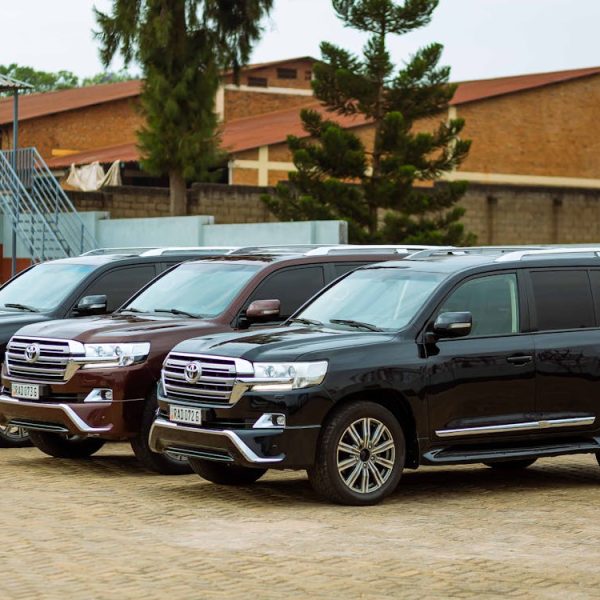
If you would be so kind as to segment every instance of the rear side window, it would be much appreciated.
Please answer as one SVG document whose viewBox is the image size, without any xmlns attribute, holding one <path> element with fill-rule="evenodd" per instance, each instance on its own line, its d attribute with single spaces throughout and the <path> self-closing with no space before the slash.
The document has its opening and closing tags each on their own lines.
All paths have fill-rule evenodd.
<svg viewBox="0 0 600 600">
<path fill-rule="evenodd" d="M 290 316 L 307 300 L 324 287 L 324 272 L 321 266 L 306 267 L 285 269 L 270 275 L 258 286 L 251 296 L 248 304 L 254 300 L 273 299 L 279 299 L 281 303 L 281 318 L 286 318 Z"/>
<path fill-rule="evenodd" d="M 138 290 L 155 277 L 155 265 L 138 266 L 116 269 L 110 271 L 102 275 L 88 286 L 82 296 L 101 294 L 106 295 L 108 300 L 108 311 L 113 312 Z"/>
<path fill-rule="evenodd" d="M 517 279 L 515 274 L 502 274 L 476 278 L 469 280 L 458 287 L 446 300 L 438 313 L 467 311 L 472 314 L 473 324 L 470 336 L 511 335 L 519 332 L 519 311 Z"/>
<path fill-rule="evenodd" d="M 334 279 L 369 263 L 337 263 L 332 265 L 333 267 L 333 275 Z"/>
<path fill-rule="evenodd" d="M 532 282 L 537 329 L 539 331 L 544 331 L 595 327 L 595 319 L 593 302 L 589 278 L 586 270 L 542 270 L 530 272 Z"/>
</svg>

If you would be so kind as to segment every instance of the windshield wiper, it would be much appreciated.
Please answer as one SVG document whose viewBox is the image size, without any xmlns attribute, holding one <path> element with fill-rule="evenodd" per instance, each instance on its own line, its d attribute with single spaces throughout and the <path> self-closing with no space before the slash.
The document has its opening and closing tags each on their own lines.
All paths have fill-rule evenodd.
<svg viewBox="0 0 600 600">
<path fill-rule="evenodd" d="M 7 308 L 13 308 L 29 312 L 33 312 L 35 313 L 40 312 L 40 310 L 34 307 L 18 303 L 7 303 L 3 305 L 3 306 Z"/>
<path fill-rule="evenodd" d="M 383 331 L 382 329 L 376 326 L 369 323 L 348 319 L 331 319 L 330 323 L 346 325 L 357 328 L 361 328 L 366 329 L 370 331 Z"/>
<path fill-rule="evenodd" d="M 160 312 L 169 313 L 174 315 L 178 315 L 187 316 L 193 318 L 201 319 L 206 317 L 175 308 L 166 309 L 162 309 L 156 308 L 158 309 L 153 309 L 153 312 Z"/>
<path fill-rule="evenodd" d="M 322 322 L 315 320 L 304 318 L 294 318 L 289 320 L 291 321 L 289 322 L 296 322 L 304 324 L 318 326 L 322 326 L 323 324 Z"/>
</svg>

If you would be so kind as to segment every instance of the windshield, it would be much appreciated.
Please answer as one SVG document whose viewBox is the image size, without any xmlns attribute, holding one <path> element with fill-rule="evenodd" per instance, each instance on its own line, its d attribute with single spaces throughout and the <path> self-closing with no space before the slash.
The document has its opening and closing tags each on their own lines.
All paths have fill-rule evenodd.
<svg viewBox="0 0 600 600">
<path fill-rule="evenodd" d="M 124 311 L 143 312 L 147 313 L 152 312 L 199 317 L 213 317 L 222 313 L 254 274 L 261 269 L 261 265 L 253 265 L 216 262 L 218 263 L 191 263 L 180 265 L 159 279 L 122 309 Z"/>
<path fill-rule="evenodd" d="M 50 311 L 59 306 L 84 278 L 98 267 L 93 265 L 77 264 L 43 263 L 30 269 L 9 283 L 0 290 L 0 310 L 40 312 Z"/>
<path fill-rule="evenodd" d="M 356 271 L 325 292 L 295 318 L 341 328 L 352 328 L 368 330 L 397 330 L 406 326 L 446 275 L 436 273 L 420 272 L 399 268 L 376 268 Z"/>
</svg>

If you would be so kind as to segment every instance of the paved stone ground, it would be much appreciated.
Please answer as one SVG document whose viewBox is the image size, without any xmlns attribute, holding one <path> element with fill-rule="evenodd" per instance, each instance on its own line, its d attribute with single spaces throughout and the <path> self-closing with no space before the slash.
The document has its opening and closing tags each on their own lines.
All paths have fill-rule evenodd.
<svg viewBox="0 0 600 600">
<path fill-rule="evenodd" d="M 485 597 L 546 598 L 597 598 L 600 594 L 600 469 L 592 455 L 539 461 L 527 471 L 517 474 L 498 473 L 482 466 L 408 471 L 394 496 L 380 506 L 361 509 L 333 506 L 320 501 L 313 493 L 303 473 L 273 473 L 251 487 L 234 489 L 209 485 L 196 476 L 162 477 L 140 470 L 127 446 L 112 444 L 90 461 L 76 462 L 47 458 L 34 449 L 0 450 L 0 523 L 3 542 L 0 552 L 0 599 L 88 599 L 305 598 L 460 598 Z"/>
</svg>

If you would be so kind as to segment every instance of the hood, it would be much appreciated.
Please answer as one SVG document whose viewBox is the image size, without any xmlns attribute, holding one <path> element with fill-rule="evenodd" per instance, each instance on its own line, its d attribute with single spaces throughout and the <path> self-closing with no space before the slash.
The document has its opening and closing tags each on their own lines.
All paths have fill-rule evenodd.
<svg viewBox="0 0 600 600">
<path fill-rule="evenodd" d="M 294 325 L 267 329 L 256 330 L 244 333 L 223 333 L 187 340 L 175 346 L 174 351 L 217 355 L 245 359 L 251 361 L 291 361 L 303 359 L 317 360 L 327 358 L 329 353 L 338 349 L 362 347 L 374 344 L 379 344 L 392 338 L 394 334 L 388 333 L 336 330 L 324 327 L 310 327 Z"/>
<path fill-rule="evenodd" d="M 45 321 L 48 321 L 49 317 L 46 315 L 37 313 L 8 311 L 4 312 L 0 312 L 0 346 L 4 346 L 15 333 L 24 326 Z"/>
<path fill-rule="evenodd" d="M 156 338 L 163 338 L 167 341 L 172 335 L 173 339 L 172 345 L 185 338 L 209 333 L 219 327 L 211 320 L 186 319 L 158 316 L 150 316 L 125 315 L 117 317 L 105 316 L 56 320 L 48 321 L 42 324 L 35 324 L 27 326 L 19 331 L 19 335 L 77 340 L 83 343 L 137 342 L 150 341 Z"/>
</svg>

